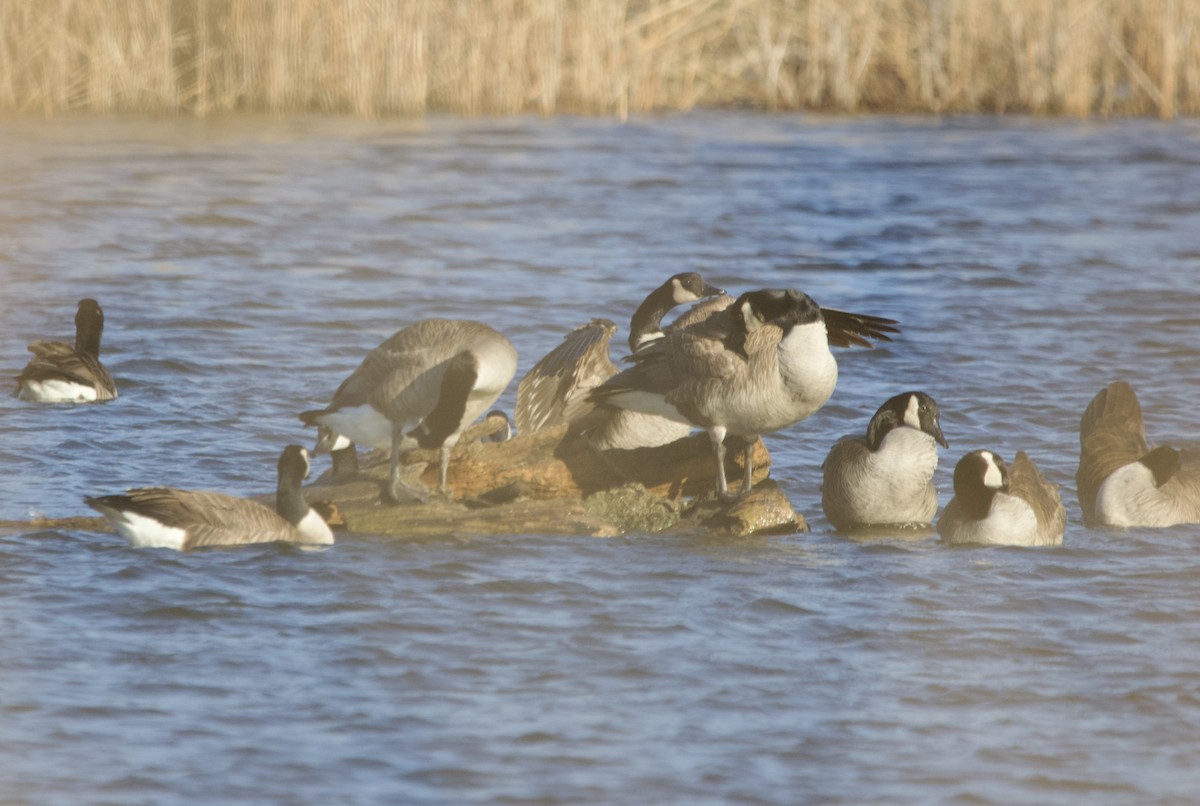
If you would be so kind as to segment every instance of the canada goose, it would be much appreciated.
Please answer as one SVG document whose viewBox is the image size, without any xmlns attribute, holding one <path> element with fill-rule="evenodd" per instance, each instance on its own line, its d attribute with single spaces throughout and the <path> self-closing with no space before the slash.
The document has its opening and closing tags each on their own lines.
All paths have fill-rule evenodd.
<svg viewBox="0 0 1200 806">
<path fill-rule="evenodd" d="M 1076 478 L 1079 498 L 1085 521 L 1090 525 L 1162 527 L 1187 523 L 1200 523 L 1200 451 L 1193 449 L 1182 451 L 1166 445 L 1149 450 L 1145 440 L 1144 421 L 1138 400 L 1131 385 L 1118 380 L 1100 391 L 1087 407 L 1080 424 L 1080 459 Z"/>
<path fill-rule="evenodd" d="M 938 462 L 937 444 L 948 447 L 940 427 L 938 405 L 927 393 L 912 391 L 893 396 L 879 408 L 869 422 L 865 436 L 847 435 L 836 442 L 823 462 L 822 505 L 828 519 L 838 529 L 877 525 L 930 524 L 937 510 L 937 493 L 931 481 Z"/>
<path fill-rule="evenodd" d="M 91 298 L 80 300 L 75 318 L 76 334 L 74 348 L 62 342 L 46 341 L 34 341 L 27 346 L 34 357 L 17 377 L 17 388 L 14 395 L 23 400 L 45 403 L 69 402 L 73 403 L 106 401 L 117 398 L 117 391 L 112 378 L 99 359 L 104 320 L 102 309 L 96 301 Z"/>
<path fill-rule="evenodd" d="M 597 318 L 567 334 L 561 343 L 534 365 L 522 379 L 518 387 L 515 417 L 518 432 L 528 434 L 577 419 L 588 413 L 587 396 L 590 390 L 617 373 L 618 369 L 609 356 L 610 342 L 618 327 L 610 320 Z M 648 295 L 635 311 L 630 321 L 629 346 L 633 353 L 663 336 L 662 317 L 676 306 L 723 293 L 694 272 L 675 274 Z M 608 410 L 588 423 L 589 440 L 600 449 L 646 447 L 669 443 L 688 434 L 691 427 L 650 415 Z"/>
<path fill-rule="evenodd" d="M 1018 451 L 1010 470 L 1002 458 L 991 450 L 978 450 L 967 454 L 957 463 L 954 474 L 954 497 L 938 519 L 937 531 L 944 540 L 953 543 L 1035 546 L 1058 545 L 1062 543 L 1065 515 L 1057 485 L 1048 483 L 1024 451 Z"/>
<path fill-rule="evenodd" d="M 366 355 L 359 367 L 341 384 L 327 408 L 303 412 L 298 417 L 307 424 L 326 427 L 330 433 L 364 445 L 391 450 L 390 483 L 385 493 L 393 502 L 424 498 L 425 493 L 400 481 L 399 453 L 417 447 L 440 450 L 440 489 L 445 493 L 449 456 L 462 431 L 491 406 L 511 381 L 517 366 L 517 352 L 507 338 L 485 324 L 466 320 L 426 319 L 402 329 Z"/>
<path fill-rule="evenodd" d="M 869 338 L 891 341 L 887 333 L 899 332 L 893 320 L 836 311 L 825 312 L 807 295 L 795 290 L 768 289 L 744 293 L 735 302 L 693 324 L 666 332 L 664 337 L 632 355 L 633 364 L 592 391 L 591 401 L 658 415 L 708 430 L 717 462 L 716 489 L 720 497 L 728 495 L 724 464 L 726 434 L 733 434 L 745 439 L 743 493 L 751 488 L 753 443 L 760 434 L 773 432 L 805 419 L 826 403 L 837 382 L 837 364 L 829 348 L 830 344 L 870 344 Z"/>
<path fill-rule="evenodd" d="M 322 545 L 335 543 L 332 531 L 320 515 L 306 504 L 300 483 L 310 472 L 307 451 L 299 445 L 288 445 L 278 459 L 278 479 L 275 510 L 256 501 L 213 492 L 196 492 L 164 487 L 130 489 L 124 494 L 85 498 L 85 502 L 108 518 L 115 528 L 135 546 L 169 548 L 184 550 L 207 546 L 227 546 L 278 541 Z"/>
</svg>

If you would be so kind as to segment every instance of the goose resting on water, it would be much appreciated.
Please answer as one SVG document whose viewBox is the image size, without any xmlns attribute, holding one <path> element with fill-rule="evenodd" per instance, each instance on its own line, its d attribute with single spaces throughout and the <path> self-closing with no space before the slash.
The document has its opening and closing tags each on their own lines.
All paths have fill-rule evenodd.
<svg viewBox="0 0 1200 806">
<path fill-rule="evenodd" d="M 822 504 L 826 515 L 835 528 L 843 530 L 866 526 L 930 524 L 937 512 L 937 493 L 931 481 L 938 464 L 937 445 L 948 446 L 940 427 L 940 412 L 934 399 L 922 392 L 913 391 L 894 396 L 881 405 L 869 422 L 865 435 L 847 435 L 836 442 L 823 463 Z"/>
<path fill-rule="evenodd" d="M 1187 523 L 1200 523 L 1200 451 L 1194 448 L 1182 451 L 1167 445 L 1149 449 L 1146 442 L 1143 415 L 1133 388 L 1126 381 L 1116 381 L 1100 391 L 1087 407 L 1080 424 L 1080 458 L 1076 478 L 1079 498 L 1085 521 L 1090 525 L 1163 527 Z"/>
<path fill-rule="evenodd" d="M 887 334 L 898 332 L 894 320 L 821 308 L 807 295 L 795 290 L 768 289 L 744 293 L 730 304 L 701 303 L 703 313 L 632 355 L 633 366 L 608 379 L 589 395 L 591 402 L 663 416 L 674 421 L 706 429 L 713 444 L 716 461 L 716 492 L 722 498 L 728 494 L 724 463 L 726 434 L 733 434 L 745 439 L 743 493 L 751 489 L 753 444 L 759 435 L 776 431 L 803 420 L 824 405 L 836 386 L 837 365 L 829 346 L 870 345 L 869 339 L 891 341 Z"/>
<path fill-rule="evenodd" d="M 1002 458 L 990 450 L 978 450 L 967 454 L 957 463 L 954 475 L 954 497 L 941 514 L 937 526 L 938 534 L 949 543 L 1031 546 L 1058 545 L 1062 543 L 1065 515 L 1057 486 L 1047 482 L 1034 464 L 1023 451 L 1018 451 L 1010 470 Z"/>
<path fill-rule="evenodd" d="M 103 311 L 96 301 L 90 298 L 79 301 L 75 318 L 76 334 L 74 348 L 62 342 L 34 341 L 27 346 L 34 357 L 17 377 L 15 396 L 23 400 L 46 403 L 70 402 L 74 403 L 107 401 L 117 398 L 117 390 L 110 374 L 100 361 L 100 346 L 104 323 Z"/>
<path fill-rule="evenodd" d="M 390 482 L 384 496 L 395 502 L 426 499 L 426 493 L 404 483 L 399 477 L 399 454 L 412 448 L 440 449 L 440 489 L 444 494 L 450 454 L 462 431 L 490 407 L 511 381 L 517 366 L 517 351 L 506 337 L 485 324 L 466 320 L 426 319 L 402 329 L 366 355 L 359 367 L 340 385 L 330 404 L 323 409 L 303 412 L 298 417 L 307 424 L 321 426 L 356 443 L 391 450 Z"/>
<path fill-rule="evenodd" d="M 581 418 L 593 408 L 586 400 L 590 391 L 619 371 L 608 355 L 610 342 L 618 327 L 611 320 L 597 318 L 567 334 L 561 343 L 534 365 L 519 383 L 514 415 L 519 434 L 528 434 Z M 607 408 L 601 415 L 590 418 L 587 430 L 590 443 L 598 449 L 651 447 L 668 443 L 687 435 L 691 427 L 658 416 Z M 635 352 L 663 336 L 662 317 L 676 306 L 723 293 L 694 272 L 675 274 L 648 295 L 631 317 L 628 341 L 631 352 Z"/>
<path fill-rule="evenodd" d="M 256 501 L 213 492 L 198 492 L 162 487 L 132 489 L 123 494 L 84 498 L 87 504 L 103 514 L 133 546 L 170 548 L 184 550 L 208 546 L 228 546 L 278 541 L 302 544 L 326 545 L 334 543 L 334 537 L 327 523 L 305 501 L 301 485 L 309 470 L 307 451 L 299 445 L 288 445 L 278 460 L 278 477 L 275 510 Z"/>
</svg>

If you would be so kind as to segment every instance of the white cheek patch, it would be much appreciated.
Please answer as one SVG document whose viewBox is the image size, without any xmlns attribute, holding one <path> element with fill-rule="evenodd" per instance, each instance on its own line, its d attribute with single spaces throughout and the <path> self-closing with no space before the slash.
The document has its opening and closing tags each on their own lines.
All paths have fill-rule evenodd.
<svg viewBox="0 0 1200 806">
<path fill-rule="evenodd" d="M 678 279 L 671 280 L 672 288 L 672 294 L 674 302 L 678 304 L 694 301 L 698 298 L 693 294 L 683 287 Z"/>
<path fill-rule="evenodd" d="M 921 426 L 919 414 L 919 402 L 917 396 L 913 395 L 909 397 L 903 420 L 904 424 L 912 428 L 920 430 Z"/>
<path fill-rule="evenodd" d="M 755 332 L 762 324 L 755 314 L 749 302 L 744 302 L 741 308 L 741 313 L 745 326 L 747 332 Z"/>
<path fill-rule="evenodd" d="M 1003 481 L 1002 474 L 995 460 L 995 454 L 986 451 L 983 455 L 986 465 L 986 469 L 983 478 L 984 486 L 991 489 L 998 489 L 1002 487 Z"/>
</svg>

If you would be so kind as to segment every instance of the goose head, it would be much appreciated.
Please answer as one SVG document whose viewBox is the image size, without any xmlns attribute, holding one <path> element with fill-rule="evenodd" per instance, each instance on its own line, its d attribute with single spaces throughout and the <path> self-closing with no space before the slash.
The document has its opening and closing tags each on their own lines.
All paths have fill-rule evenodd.
<svg viewBox="0 0 1200 806">
<path fill-rule="evenodd" d="M 989 450 L 977 450 L 965 455 L 956 466 L 953 479 L 954 493 L 967 515 L 976 520 L 986 519 L 995 494 L 1009 492 L 1009 473 L 1006 463 L 999 455 Z"/>
<path fill-rule="evenodd" d="M 75 348 L 77 352 L 90 354 L 99 357 L 100 344 L 104 323 L 104 317 L 102 309 L 96 300 L 89 298 L 85 298 L 79 302 L 75 318 L 76 332 Z"/>
<path fill-rule="evenodd" d="M 910 391 L 895 396 L 886 401 L 877 411 L 869 423 L 867 433 L 867 443 L 872 451 L 877 450 L 885 436 L 896 427 L 907 426 L 929 434 L 940 446 L 949 447 L 940 427 L 940 410 L 933 398 L 927 394 L 919 391 Z"/>
<path fill-rule="evenodd" d="M 823 321 L 820 307 L 805 293 L 792 289 L 763 289 L 744 293 L 731 306 L 734 312 L 732 327 L 726 341 L 728 348 L 746 358 L 745 343 L 747 336 L 766 325 L 775 325 L 781 328 L 785 337 L 794 326 L 819 322 Z"/>
</svg>

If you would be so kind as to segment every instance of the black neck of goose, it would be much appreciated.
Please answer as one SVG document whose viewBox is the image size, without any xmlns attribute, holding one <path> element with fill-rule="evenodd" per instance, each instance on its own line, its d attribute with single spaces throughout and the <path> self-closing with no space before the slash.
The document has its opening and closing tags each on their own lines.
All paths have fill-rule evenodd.
<svg viewBox="0 0 1200 806">
<path fill-rule="evenodd" d="M 1181 465 L 1181 455 L 1179 451 L 1169 446 L 1163 445 L 1152 450 L 1142 457 L 1140 461 L 1151 470 L 1156 486 L 1160 487 L 1172 477 Z"/>
<path fill-rule="evenodd" d="M 276 495 L 276 510 L 285 520 L 294 525 L 298 525 L 307 514 L 309 508 L 305 500 L 302 488 L 303 470 L 288 466 L 280 466 Z"/>
<path fill-rule="evenodd" d="M 878 451 L 883 440 L 891 430 L 903 424 L 901 418 L 892 409 L 880 409 L 869 423 L 866 436 L 868 448 L 873 452 Z"/>
<path fill-rule="evenodd" d="M 1001 490 L 982 485 L 969 491 L 964 495 L 956 492 L 956 496 L 959 500 L 967 516 L 974 520 L 982 520 L 988 517 L 995 494 Z"/>
<path fill-rule="evenodd" d="M 677 304 L 674 298 L 674 291 L 671 283 L 667 283 L 657 289 L 647 296 L 631 317 L 630 324 L 629 344 L 631 351 L 636 351 L 645 337 L 660 331 L 662 318 Z"/>
<path fill-rule="evenodd" d="M 103 329 L 103 321 L 82 316 L 77 322 L 75 345 L 76 352 L 89 355 L 95 358 L 99 358 L 100 352 L 101 337 Z"/>
</svg>

